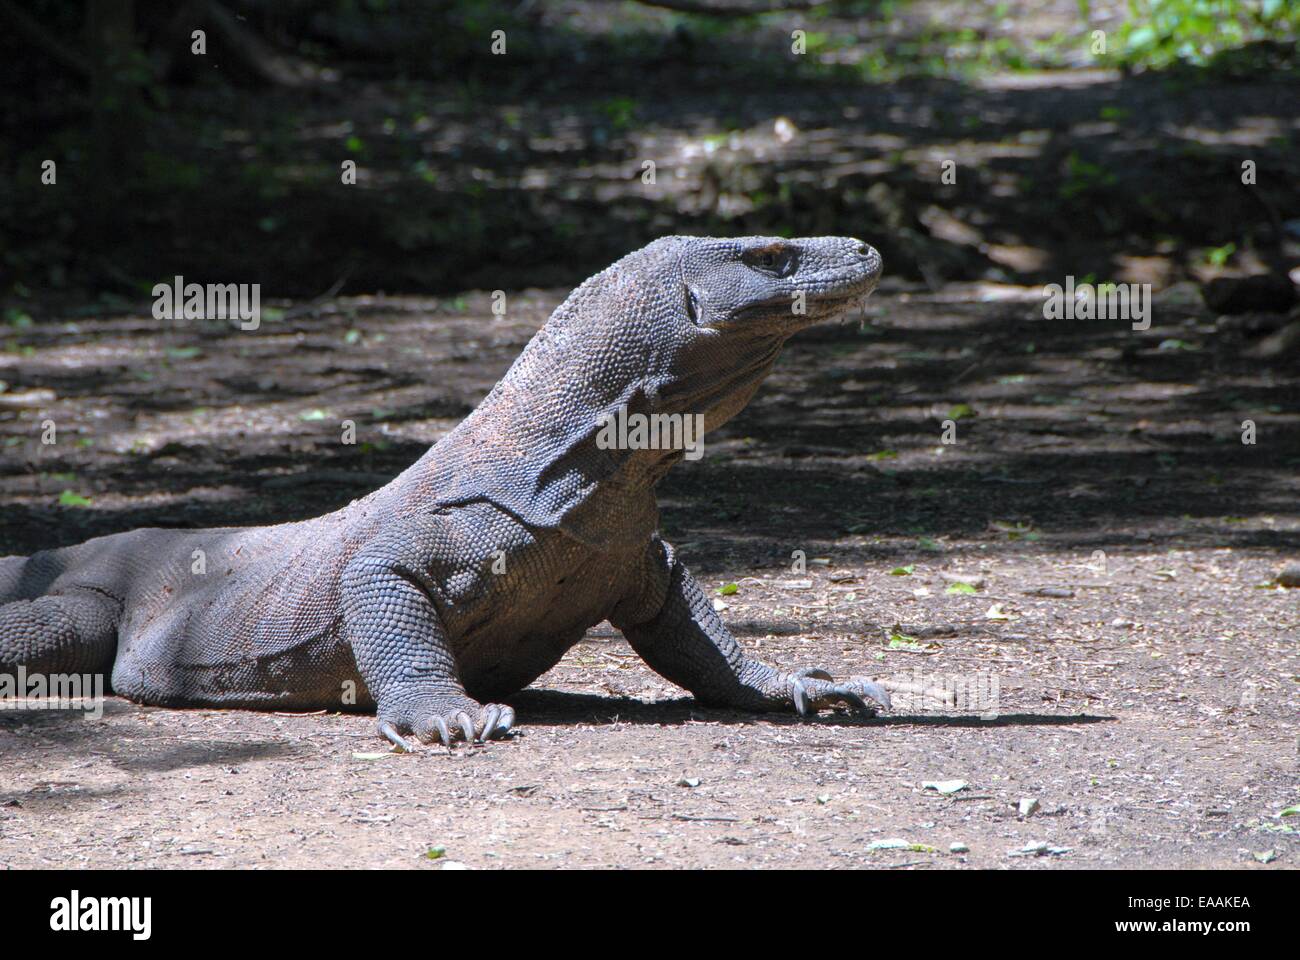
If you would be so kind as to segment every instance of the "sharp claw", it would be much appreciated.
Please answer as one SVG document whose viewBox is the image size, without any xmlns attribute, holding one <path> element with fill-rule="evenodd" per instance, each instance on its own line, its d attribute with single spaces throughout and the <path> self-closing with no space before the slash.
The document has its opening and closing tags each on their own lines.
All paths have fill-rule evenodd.
<svg viewBox="0 0 1300 960">
<path fill-rule="evenodd" d="M 823 669 L 817 668 L 803 668 L 794 675 L 800 678 L 806 678 L 833 681 L 833 676 L 828 672 Z"/>
<path fill-rule="evenodd" d="M 457 714 L 456 721 L 459 726 L 465 740 L 467 744 L 472 744 L 475 740 L 475 725 L 473 720 L 466 712 L 462 711 Z"/>
<path fill-rule="evenodd" d="M 452 743 L 452 739 L 445 720 L 440 716 L 434 718 L 434 723 L 439 735 L 441 742 L 450 749 Z"/>
<path fill-rule="evenodd" d="M 512 707 L 507 705 L 502 707 L 502 712 L 497 724 L 497 734 L 504 735 L 510 731 L 515 721 L 515 713 Z"/>
<path fill-rule="evenodd" d="M 391 722 L 387 721 L 382 721 L 379 728 L 382 735 L 393 744 L 403 751 L 408 753 L 415 752 L 415 746 L 399 734 Z"/>
<path fill-rule="evenodd" d="M 842 687 L 836 687 L 832 692 L 837 696 L 846 701 L 853 707 L 865 713 L 875 715 L 875 708 L 869 705 L 855 691 Z"/>
<path fill-rule="evenodd" d="M 478 738 L 480 742 L 484 742 L 491 738 L 491 735 L 500 715 L 500 708 L 494 705 L 487 706 L 487 708 L 482 732 Z"/>
<path fill-rule="evenodd" d="M 792 696 L 795 708 L 800 716 L 807 716 L 809 708 L 807 696 L 802 680 L 796 676 L 792 683 Z"/>
<path fill-rule="evenodd" d="M 892 703 L 888 693 L 880 686 L 870 681 L 862 680 L 855 680 L 853 684 L 856 692 L 874 700 L 886 709 L 892 709 Z"/>
</svg>

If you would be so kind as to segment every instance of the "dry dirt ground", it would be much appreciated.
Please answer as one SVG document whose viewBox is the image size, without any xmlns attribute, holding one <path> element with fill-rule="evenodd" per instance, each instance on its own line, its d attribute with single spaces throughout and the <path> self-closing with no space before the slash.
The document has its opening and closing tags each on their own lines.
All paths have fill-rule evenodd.
<svg viewBox="0 0 1300 960">
<path fill-rule="evenodd" d="M 1215 321 L 1186 289 L 1163 294 L 1148 332 L 1106 322 L 1046 323 L 1037 304 L 1007 288 L 954 287 L 934 296 L 893 286 L 871 300 L 865 319 L 799 336 L 751 407 L 663 484 L 664 531 L 711 590 L 728 621 L 750 651 L 771 661 L 958 687 L 956 708 L 903 695 L 881 718 L 754 716 L 702 709 L 645 668 L 609 627 L 597 628 L 553 671 L 516 698 L 519 736 L 481 748 L 387 754 L 368 716 L 160 710 L 109 698 L 102 720 L 69 711 L 0 710 L 0 865 L 11 867 L 725 867 L 1058 868 L 1084 867 L 1293 868 L 1300 862 L 1300 818 L 1280 814 L 1299 802 L 1300 592 L 1270 585 L 1284 561 L 1300 559 L 1300 373 L 1294 361 L 1259 363 L 1236 325 Z M 492 319 L 485 294 L 449 300 L 360 298 L 269 310 L 259 332 L 151 320 L 148 309 L 111 316 L 69 309 L 63 321 L 14 331 L 0 362 L 0 553 L 24 552 L 142 525 L 203 526 L 286 521 L 334 508 L 392 476 L 477 403 L 560 296 L 529 291 L 510 298 L 508 319 Z M 58 424 L 57 445 L 35 443 L 44 419 Z M 343 419 L 357 422 L 357 444 L 339 443 Z M 1256 422 L 1258 443 L 1240 443 L 1244 419 Z M 943 420 L 955 421 L 956 443 L 942 444 Z M 965 780 L 950 794 L 924 784 Z"/>
</svg>

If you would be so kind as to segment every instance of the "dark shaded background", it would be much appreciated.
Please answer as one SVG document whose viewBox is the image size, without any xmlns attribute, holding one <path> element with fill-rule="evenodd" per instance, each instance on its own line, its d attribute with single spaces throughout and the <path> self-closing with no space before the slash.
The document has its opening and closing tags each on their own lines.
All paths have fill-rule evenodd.
<svg viewBox="0 0 1300 960">
<path fill-rule="evenodd" d="M 1168 282 L 1209 270 L 1279 271 L 1297 242 L 1300 195 L 1293 18 L 1251 29 L 1235 47 L 1225 28 L 1207 34 L 1223 50 L 1155 70 L 1166 47 L 1133 45 L 1136 21 L 1123 3 L 1043 3 L 832 2 L 756 16 L 691 14 L 632 2 L 460 0 L 438 4 L 408 0 L 85 0 L 0 2 L 0 170 L 0 263 L 5 289 L 40 298 L 71 290 L 136 299 L 176 273 L 198 282 L 261 282 L 266 297 L 572 284 L 623 252 L 667 232 L 801 235 L 848 230 L 877 242 L 893 275 L 929 282 L 982 279 L 1034 283 L 1074 276 Z M 670 6 L 717 10 L 782 4 L 755 0 L 664 0 Z M 1258 186 L 1240 185 L 1240 164 L 1247 157 L 1259 164 Z M 1090 55 L 1092 29 L 1107 30 L 1110 55 Z M 340 183 L 340 164 L 351 158 L 360 167 L 355 187 Z M 44 159 L 58 162 L 58 187 L 39 183 Z M 943 159 L 959 162 L 957 184 L 939 182 Z M 807 31 L 808 54 L 791 54 L 793 29 Z M 206 31 L 207 55 L 189 52 L 193 29 Z M 507 55 L 490 54 L 493 30 L 506 32 Z M 657 184 L 640 182 L 645 160 L 657 164 Z"/>
</svg>

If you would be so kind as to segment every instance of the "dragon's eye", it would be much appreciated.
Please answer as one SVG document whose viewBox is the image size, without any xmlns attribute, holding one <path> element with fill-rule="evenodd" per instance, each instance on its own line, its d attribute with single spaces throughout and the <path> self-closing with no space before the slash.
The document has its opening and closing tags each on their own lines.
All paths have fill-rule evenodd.
<svg viewBox="0 0 1300 960">
<path fill-rule="evenodd" d="M 752 268 L 777 277 L 784 277 L 789 275 L 795 266 L 796 256 L 795 252 L 787 247 L 771 247 L 753 251 L 744 255 L 744 261 Z"/>
</svg>

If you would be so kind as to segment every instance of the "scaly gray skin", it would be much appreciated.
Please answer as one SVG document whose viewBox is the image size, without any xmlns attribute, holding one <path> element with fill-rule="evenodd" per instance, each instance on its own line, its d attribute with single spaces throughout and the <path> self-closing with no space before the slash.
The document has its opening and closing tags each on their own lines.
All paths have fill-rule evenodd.
<svg viewBox="0 0 1300 960">
<path fill-rule="evenodd" d="M 822 669 L 785 674 L 744 655 L 689 572 L 659 537 L 655 486 L 683 451 L 601 449 L 598 417 L 625 405 L 629 413 L 703 414 L 705 429 L 714 429 L 744 408 L 792 333 L 841 315 L 872 292 L 882 267 L 877 251 L 854 238 L 665 238 L 623 258 L 573 291 L 472 415 L 387 486 L 324 517 L 269 527 L 196 530 L 141 529 L 0 563 L 0 672 L 110 673 L 114 692 L 146 704 L 274 709 L 377 709 L 381 733 L 394 743 L 492 739 L 510 731 L 515 712 L 499 702 L 549 670 L 589 627 L 608 618 L 653 669 L 708 704 L 755 710 L 796 709 L 801 715 L 841 702 L 864 711 L 890 703 L 883 689 L 862 678 L 837 683 Z"/>
</svg>

